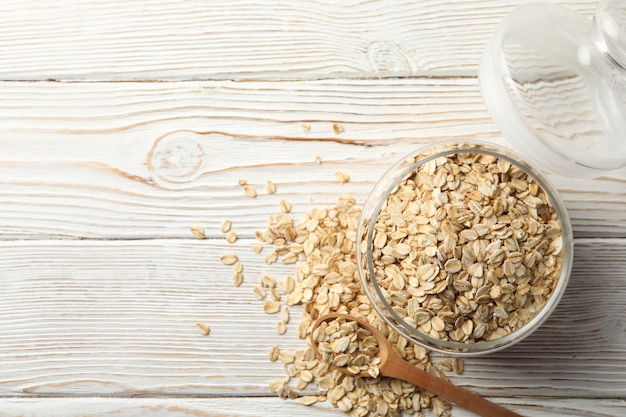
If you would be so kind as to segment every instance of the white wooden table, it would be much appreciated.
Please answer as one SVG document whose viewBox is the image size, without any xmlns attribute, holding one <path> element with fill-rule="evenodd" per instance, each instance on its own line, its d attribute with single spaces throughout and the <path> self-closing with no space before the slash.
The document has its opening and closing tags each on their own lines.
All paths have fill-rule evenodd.
<svg viewBox="0 0 626 417">
<path fill-rule="evenodd" d="M 0 12 L 0 416 L 335 416 L 343 414 L 327 405 L 304 406 L 274 397 L 267 382 L 284 376 L 281 366 L 266 359 L 270 345 L 299 349 L 304 343 L 296 337 L 298 309 L 284 337 L 275 334 L 276 317 L 265 315 L 251 290 L 263 273 L 281 277 L 293 269 L 288 265 L 266 265 L 251 249 L 255 230 L 262 229 L 282 198 L 292 201 L 295 219 L 314 207 L 333 205 L 340 193 L 351 192 L 361 204 L 380 175 L 401 156 L 428 142 L 468 138 L 504 142 L 482 102 L 476 75 L 481 49 L 503 17 L 523 0 L 294 1 L 100 1 L 4 0 Z M 593 180 L 574 180 L 551 176 L 567 205 L 576 237 L 576 253 L 570 286 L 556 312 L 542 328 L 520 344 L 497 354 L 466 360 L 465 373 L 451 380 L 527 416 L 626 416 L 626 170 Z M 218 260 L 226 252 L 237 252 L 246 266 L 244 284 L 236 289 L 231 283 L 232 270 Z M 233 245 L 226 242 L 218 224 L 229 217 L 240 239 Z M 592 0 L 561 1 L 590 17 L 596 4 Z M 255 200 L 245 196 L 237 180 L 245 179 L 260 192 Z M 201 240 L 192 237 L 189 226 L 204 226 L 208 238 Z M 194 326 L 199 321 L 211 325 L 212 334 L 203 337 Z M 276 195 L 265 194 L 264 185 L 268 178 L 277 184 Z M 340 168 L 352 177 L 342 185 L 333 176 Z M 455 408 L 453 416 L 471 416 Z"/>
</svg>

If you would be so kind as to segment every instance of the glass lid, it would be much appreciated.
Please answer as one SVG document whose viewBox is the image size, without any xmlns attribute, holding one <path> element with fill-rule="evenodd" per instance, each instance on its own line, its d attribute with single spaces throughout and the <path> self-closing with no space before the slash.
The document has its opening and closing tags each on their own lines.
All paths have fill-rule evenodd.
<svg viewBox="0 0 626 417">
<path fill-rule="evenodd" d="M 589 19 L 566 7 L 547 3 L 530 3 L 517 8 L 504 20 L 484 52 L 480 66 L 480 85 L 485 103 L 501 131 L 514 147 L 548 171 L 571 177 L 595 177 L 626 165 L 626 0 L 605 0 L 600 2 L 593 19 Z"/>
</svg>

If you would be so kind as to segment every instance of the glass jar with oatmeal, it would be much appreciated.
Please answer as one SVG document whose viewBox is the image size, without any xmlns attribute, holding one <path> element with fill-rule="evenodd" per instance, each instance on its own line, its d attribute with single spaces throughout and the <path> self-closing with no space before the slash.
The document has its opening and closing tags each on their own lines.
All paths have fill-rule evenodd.
<svg viewBox="0 0 626 417">
<path fill-rule="evenodd" d="M 515 152 L 501 146 L 477 142 L 441 144 L 414 152 L 391 168 L 377 184 L 365 203 L 357 235 L 359 276 L 375 309 L 394 330 L 416 343 L 437 351 L 461 355 L 474 355 L 497 351 L 520 341 L 538 328 L 556 307 L 568 283 L 573 257 L 572 230 L 564 204 L 539 169 L 568 177 L 596 177 L 626 166 L 626 3 L 622 0 L 601 0 L 592 21 L 567 7 L 546 3 L 528 3 L 517 8 L 503 21 L 484 51 L 479 72 L 481 91 L 490 113 Z"/>
<path fill-rule="evenodd" d="M 438 144 L 412 153 L 392 167 L 375 186 L 363 208 L 357 236 L 360 246 L 356 256 L 360 277 L 367 294 L 378 313 L 393 329 L 411 341 L 436 351 L 467 356 L 497 351 L 521 340 L 538 328 L 554 310 L 567 286 L 573 258 L 573 237 L 567 211 L 555 190 L 543 176 L 520 156 L 499 146 L 478 142 Z"/>
</svg>

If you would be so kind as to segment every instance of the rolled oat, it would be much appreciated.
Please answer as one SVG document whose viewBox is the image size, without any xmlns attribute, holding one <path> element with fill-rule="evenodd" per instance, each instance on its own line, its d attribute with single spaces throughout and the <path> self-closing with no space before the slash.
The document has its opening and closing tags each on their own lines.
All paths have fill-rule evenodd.
<svg viewBox="0 0 626 417">
<path fill-rule="evenodd" d="M 206 235 L 205 234 L 205 230 L 203 227 L 197 226 L 191 226 L 190 229 L 191 234 L 198 239 L 205 239 Z"/>
<path fill-rule="evenodd" d="M 201 322 L 197 322 L 196 325 L 197 330 L 203 335 L 206 336 L 210 334 L 211 328 L 206 324 Z"/>
</svg>

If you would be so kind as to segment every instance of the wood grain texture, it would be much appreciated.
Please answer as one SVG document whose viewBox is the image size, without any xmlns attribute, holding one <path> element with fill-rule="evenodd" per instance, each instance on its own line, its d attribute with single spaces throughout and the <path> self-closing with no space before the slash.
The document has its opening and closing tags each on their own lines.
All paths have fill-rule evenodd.
<svg viewBox="0 0 626 417">
<path fill-rule="evenodd" d="M 267 416 L 284 417 L 302 416 L 335 417 L 348 415 L 338 410 L 331 408 L 325 403 L 307 407 L 300 405 L 295 401 L 284 401 L 273 398 L 177 398 L 163 399 L 141 398 L 68 398 L 0 399 L 0 417 L 40 417 L 44 412 L 47 417 L 98 417 L 102 416 L 121 417 L 247 417 Z M 622 400 L 556 399 L 552 398 L 517 398 L 513 399 L 495 398 L 495 402 L 511 408 L 527 417 L 552 417 L 557 416 L 580 417 L 615 417 L 623 415 L 626 409 L 626 402 Z M 476 415 L 455 407 L 453 417 L 472 417 Z"/>
<path fill-rule="evenodd" d="M 0 96 L 0 239 L 71 238 L 187 238 L 189 225 L 204 224 L 210 237 L 221 237 L 216 228 L 224 217 L 232 218 L 240 235 L 251 237 L 271 212 L 276 212 L 279 198 L 291 200 L 297 217 L 317 204 L 331 204 L 341 192 L 353 193 L 362 204 L 378 178 L 397 160 L 419 147 L 439 141 L 473 139 L 504 143 L 483 105 L 475 78 L 417 79 L 388 80 L 342 80 L 270 82 L 83 83 L 3 83 Z M 551 176 L 568 208 L 576 236 L 626 236 L 626 169 L 596 180 L 574 180 Z M 237 181 L 245 177 L 260 192 L 257 199 L 246 198 Z M 278 195 L 264 195 L 264 183 L 269 178 L 278 184 Z M 349 184 L 339 185 L 333 173 L 341 168 L 351 176 Z M 322 165 L 315 164 L 314 156 L 321 156 Z M 343 131 L 336 134 L 332 125 L 340 126 Z"/>
<path fill-rule="evenodd" d="M 279 337 L 274 329 L 279 317 L 264 314 L 251 289 L 265 273 L 280 279 L 294 270 L 290 265 L 266 265 L 251 249 L 254 231 L 262 228 L 282 197 L 291 201 L 295 219 L 314 207 L 332 205 L 341 192 L 353 193 L 361 204 L 379 177 L 394 162 L 417 147 L 445 140 L 478 139 L 506 144 L 483 105 L 476 75 L 484 44 L 507 13 L 527 0 L 400 0 L 290 1 L 98 0 L 39 1 L 6 0 L 0 7 L 0 417 L 193 416 L 345 416 L 327 404 L 309 408 L 274 397 L 267 381 L 284 377 L 281 365 L 266 358 L 271 345 L 293 350 L 305 346 L 295 335 L 300 309 L 293 308 L 287 334 Z M 552 317 L 524 342 L 497 354 L 466 360 L 463 376 L 451 375 L 452 381 L 530 417 L 574 416 L 611 417 L 626 415 L 626 230 L 626 169 L 595 180 L 573 180 L 550 176 L 565 201 L 577 238 L 573 274 L 566 294 Z M 244 264 L 244 284 L 238 288 L 232 286 L 232 268 L 219 263 L 221 254 L 236 252 Z M 556 1 L 590 17 L 597 0 Z M 219 223 L 229 217 L 241 239 L 228 245 L 219 229 Z M 237 181 L 243 178 L 258 189 L 258 198 L 245 197 Z M 192 239 L 189 226 L 205 227 L 208 239 Z M 340 169 L 350 174 L 351 182 L 340 185 L 333 173 Z M 277 183 L 278 193 L 270 196 L 263 189 L 267 178 Z M 206 322 L 212 329 L 209 336 L 199 334 L 195 322 Z M 470 417 L 469 413 L 455 408 L 453 417 Z"/>
<path fill-rule="evenodd" d="M 268 380 L 283 378 L 281 366 L 266 359 L 269 348 L 276 344 L 286 349 L 303 348 L 305 343 L 297 338 L 295 330 L 302 310 L 292 307 L 293 319 L 285 336 L 275 334 L 276 315 L 262 314 L 262 303 L 253 296 L 251 289 L 265 272 L 280 280 L 294 269 L 287 265 L 264 265 L 264 255 L 251 252 L 252 241 L 239 240 L 233 245 L 210 240 L 176 241 L 149 241 L 24 241 L 0 243 L 2 303 L 0 307 L 0 396 L 128 396 L 132 395 L 269 396 Z M 626 287 L 626 240 L 589 239 L 577 242 L 573 273 L 566 294 L 551 318 L 529 338 L 503 352 L 479 358 L 466 359 L 465 374 L 451 377 L 454 382 L 489 397 L 625 398 L 626 394 L 626 315 L 622 300 Z M 232 287 L 232 267 L 220 264 L 219 257 L 228 251 L 239 255 L 244 265 L 245 283 L 239 288 Z M 194 327 L 199 320 L 212 327 L 210 336 L 202 336 Z"/>
<path fill-rule="evenodd" d="M 507 13 L 527 0 L 398 1 L 386 0 L 307 1 L 202 1 L 160 0 L 147 3 L 137 0 L 48 2 L 9 0 L 0 8 L 0 80 L 41 80 L 52 79 L 81 80 L 263 79 L 390 76 L 424 74 L 475 75 L 484 44 Z M 590 16 L 597 2 L 591 0 L 558 2 Z"/>
</svg>

